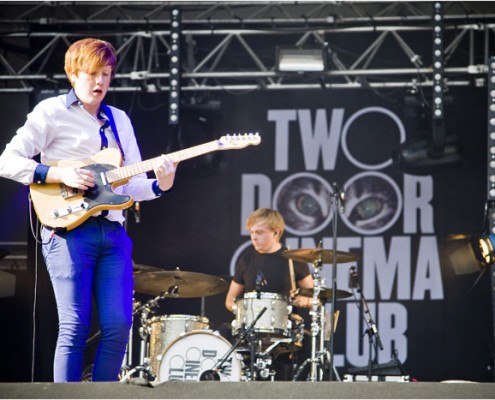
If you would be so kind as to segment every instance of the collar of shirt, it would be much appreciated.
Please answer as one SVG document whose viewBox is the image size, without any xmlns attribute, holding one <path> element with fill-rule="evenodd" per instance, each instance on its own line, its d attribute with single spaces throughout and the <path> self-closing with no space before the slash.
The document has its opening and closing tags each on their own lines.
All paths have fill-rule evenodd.
<svg viewBox="0 0 495 400">
<path fill-rule="evenodd" d="M 74 89 L 73 88 L 67 93 L 66 100 L 66 108 L 68 109 L 75 103 L 82 104 L 75 93 Z M 103 111 L 104 107 L 100 107 L 100 109 L 98 113 L 98 118 L 101 120 L 108 122 L 108 119 Z"/>
<path fill-rule="evenodd" d="M 75 93 L 74 89 L 72 88 L 69 92 L 66 97 L 66 105 L 67 109 L 71 107 L 70 106 L 77 102 L 79 105 L 80 103 L 80 102 Z"/>
</svg>

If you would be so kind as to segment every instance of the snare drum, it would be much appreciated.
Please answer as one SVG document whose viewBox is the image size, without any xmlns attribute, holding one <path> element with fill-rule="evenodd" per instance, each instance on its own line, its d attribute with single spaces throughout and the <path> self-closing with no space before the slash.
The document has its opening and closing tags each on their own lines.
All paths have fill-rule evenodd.
<svg viewBox="0 0 495 400">
<path fill-rule="evenodd" d="M 151 319 L 150 330 L 149 354 L 151 371 L 155 377 L 157 374 L 161 355 L 174 340 L 184 334 L 196 330 L 203 330 L 209 328 L 209 320 L 205 317 L 186 315 L 166 315 L 164 316 L 156 316 Z"/>
<path fill-rule="evenodd" d="M 210 371 L 215 367 L 218 367 L 217 363 L 224 358 L 231 348 L 231 344 L 216 332 L 209 330 L 203 331 L 196 331 L 188 333 L 175 340 L 165 351 L 161 358 L 158 370 L 157 382 L 172 381 L 199 381 L 203 372 Z M 234 350 L 223 364 L 218 372 L 220 381 L 240 381 L 242 376 L 242 364 L 240 360 L 240 355 Z"/>
<path fill-rule="evenodd" d="M 274 293 L 260 293 L 250 292 L 244 294 L 244 297 L 237 299 L 233 309 L 236 318 L 232 323 L 232 332 L 234 336 L 239 334 L 243 330 L 249 327 L 252 322 L 256 319 L 263 308 L 266 307 L 266 310 L 254 326 L 253 330 L 262 336 L 279 336 L 286 337 L 290 335 L 291 323 L 289 320 L 289 316 L 292 310 L 287 297 Z"/>
</svg>

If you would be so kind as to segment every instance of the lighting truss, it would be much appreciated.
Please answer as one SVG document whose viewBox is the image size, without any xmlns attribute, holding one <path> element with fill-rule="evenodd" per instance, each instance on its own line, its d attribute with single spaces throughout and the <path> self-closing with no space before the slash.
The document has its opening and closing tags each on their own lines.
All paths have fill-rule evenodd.
<svg viewBox="0 0 495 400">
<path fill-rule="evenodd" d="M 434 74 L 431 56 L 432 19 L 431 2 L 242 2 L 191 2 L 117 2 L 11 2 L 7 1 L 0 4 L 0 92 L 26 92 L 69 88 L 62 68 L 63 54 L 70 43 L 82 37 L 97 36 L 109 40 L 116 46 L 119 58 L 112 91 L 151 91 L 170 90 L 171 17 L 170 12 L 175 6 L 181 9 L 181 37 L 184 56 L 181 61 L 180 88 L 182 92 L 305 89 L 319 89 L 323 78 L 326 88 L 347 89 L 372 88 L 376 89 L 434 87 Z M 487 61 L 492 50 L 495 21 L 490 2 L 444 2 L 443 33 L 444 41 L 443 60 L 444 86 L 484 85 L 486 81 Z M 276 70 L 276 47 L 325 47 L 330 68 L 317 74 L 288 76 Z M 357 49 L 348 43 L 360 43 Z"/>
</svg>

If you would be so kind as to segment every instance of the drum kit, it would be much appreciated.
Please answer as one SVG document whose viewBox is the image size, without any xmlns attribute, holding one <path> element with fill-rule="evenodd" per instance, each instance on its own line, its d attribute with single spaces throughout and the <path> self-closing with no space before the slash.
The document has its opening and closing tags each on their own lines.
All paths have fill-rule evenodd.
<svg viewBox="0 0 495 400">
<path fill-rule="evenodd" d="M 155 297 L 145 303 L 135 301 L 133 313 L 135 318 L 139 317 L 139 366 L 132 368 L 132 329 L 128 348 L 121 372 L 121 382 L 129 382 L 137 374 L 148 383 L 154 385 L 167 381 L 204 381 L 208 380 L 237 381 L 274 380 L 273 362 L 281 353 L 293 353 L 301 350 L 305 331 L 304 321 L 299 315 L 292 313 L 292 303 L 290 298 L 275 293 L 251 292 L 236 300 L 233 310 L 234 318 L 231 324 L 229 335 L 213 330 L 207 317 L 201 316 L 176 314 L 168 315 L 156 315 L 156 309 L 160 300 L 167 299 L 207 297 L 225 292 L 229 285 L 223 278 L 201 273 L 182 271 L 178 269 L 172 271 L 144 265 L 134 264 L 135 292 Z M 325 345 L 328 341 L 328 324 L 325 312 L 325 303 L 351 296 L 350 292 L 325 288 L 325 281 L 321 276 L 321 264 L 329 262 L 346 263 L 358 259 L 353 254 L 317 248 L 313 249 L 285 250 L 282 254 L 285 258 L 314 264 L 314 289 L 297 289 L 296 295 L 311 298 L 311 356 L 298 367 L 293 379 L 315 381 L 324 379 L 324 373 L 331 365 L 331 358 Z M 331 325 L 335 328 L 336 322 L 331 318 Z"/>
</svg>

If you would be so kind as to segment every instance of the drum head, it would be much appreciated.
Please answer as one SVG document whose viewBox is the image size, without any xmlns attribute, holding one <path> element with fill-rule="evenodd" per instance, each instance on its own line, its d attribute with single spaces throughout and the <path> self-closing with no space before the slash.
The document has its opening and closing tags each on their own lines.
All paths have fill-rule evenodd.
<svg viewBox="0 0 495 400">
<path fill-rule="evenodd" d="M 216 367 L 229 351 L 232 345 L 224 338 L 217 333 L 210 331 L 193 331 L 182 336 L 171 343 L 164 353 L 161 359 L 157 380 L 161 382 L 174 380 L 181 381 L 199 381 L 203 373 L 211 370 Z M 240 381 L 242 369 L 240 361 L 238 360 L 236 351 L 233 351 L 222 365 L 218 372 L 221 381 Z"/>
<path fill-rule="evenodd" d="M 259 292 L 261 293 L 253 292 L 246 292 L 248 293 L 244 293 L 242 298 L 247 299 L 258 299 L 256 298 L 265 299 L 273 299 L 277 300 L 288 301 L 288 297 L 277 293 L 265 292 Z"/>
</svg>

